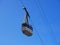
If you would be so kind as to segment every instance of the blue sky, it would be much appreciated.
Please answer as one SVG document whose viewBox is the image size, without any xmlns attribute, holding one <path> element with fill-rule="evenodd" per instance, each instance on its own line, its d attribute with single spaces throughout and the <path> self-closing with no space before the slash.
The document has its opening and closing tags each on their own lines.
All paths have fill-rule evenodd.
<svg viewBox="0 0 60 45">
<path fill-rule="evenodd" d="M 60 45 L 60 0 L 0 0 L 0 45 Z M 30 24 L 32 24 L 34 30 L 33 31 L 33 35 L 30 37 L 28 37 L 22 33 L 21 27 L 21 23 L 22 24 L 25 12 L 24 11 L 22 8 L 23 4 L 25 5 L 30 15 L 30 19 L 29 20 Z M 21 3 L 22 2 L 24 3 Z"/>
</svg>

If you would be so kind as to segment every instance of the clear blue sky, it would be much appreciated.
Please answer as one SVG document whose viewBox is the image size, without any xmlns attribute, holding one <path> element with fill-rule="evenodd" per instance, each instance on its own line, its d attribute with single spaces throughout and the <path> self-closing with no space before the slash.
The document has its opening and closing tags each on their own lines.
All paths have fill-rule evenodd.
<svg viewBox="0 0 60 45">
<path fill-rule="evenodd" d="M 60 0 L 23 0 L 19 1 L 21 0 L 0 0 L 0 45 L 60 45 Z M 33 31 L 33 35 L 30 37 L 28 37 L 22 33 L 21 28 L 21 24 L 23 21 L 24 15 L 25 13 L 23 9 L 22 10 L 22 6 L 24 4 L 26 6 L 29 13 L 31 17 L 30 19 L 30 23 L 31 23 L 34 29 Z M 22 5 L 21 1 L 23 2 L 23 3 Z"/>
</svg>

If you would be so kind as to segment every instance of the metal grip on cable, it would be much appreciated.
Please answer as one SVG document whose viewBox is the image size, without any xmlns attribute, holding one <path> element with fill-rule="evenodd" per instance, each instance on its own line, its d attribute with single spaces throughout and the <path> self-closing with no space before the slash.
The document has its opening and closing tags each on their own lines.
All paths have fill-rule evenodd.
<svg viewBox="0 0 60 45">
<path fill-rule="evenodd" d="M 24 11 L 25 9 L 26 15 L 30 17 L 28 12 L 25 6 L 23 7 Z"/>
</svg>

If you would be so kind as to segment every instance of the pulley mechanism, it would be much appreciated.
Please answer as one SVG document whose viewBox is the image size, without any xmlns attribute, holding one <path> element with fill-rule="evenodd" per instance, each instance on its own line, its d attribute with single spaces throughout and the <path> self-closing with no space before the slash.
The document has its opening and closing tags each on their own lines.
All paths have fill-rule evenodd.
<svg viewBox="0 0 60 45">
<path fill-rule="evenodd" d="M 26 13 L 24 18 L 24 22 L 22 24 L 22 30 L 23 34 L 27 35 L 28 36 L 32 36 L 32 32 L 33 30 L 32 25 L 30 25 L 28 21 L 28 17 L 30 17 L 30 16 L 26 8 L 24 6 L 23 9 L 24 9 Z"/>
</svg>

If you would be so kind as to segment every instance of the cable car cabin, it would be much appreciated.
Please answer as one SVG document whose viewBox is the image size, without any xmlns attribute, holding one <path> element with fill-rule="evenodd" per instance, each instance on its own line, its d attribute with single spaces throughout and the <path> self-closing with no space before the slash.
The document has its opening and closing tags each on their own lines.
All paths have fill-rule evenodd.
<svg viewBox="0 0 60 45">
<path fill-rule="evenodd" d="M 26 23 L 22 23 L 22 31 L 25 35 L 30 36 L 32 36 L 32 32 L 33 30 L 32 26 Z"/>
<path fill-rule="evenodd" d="M 22 31 L 25 35 L 30 36 L 32 36 L 32 32 L 33 28 L 32 27 L 28 22 L 29 13 L 28 12 L 24 6 L 23 10 L 24 9 L 26 13 L 24 18 L 24 22 L 22 24 Z"/>
</svg>

